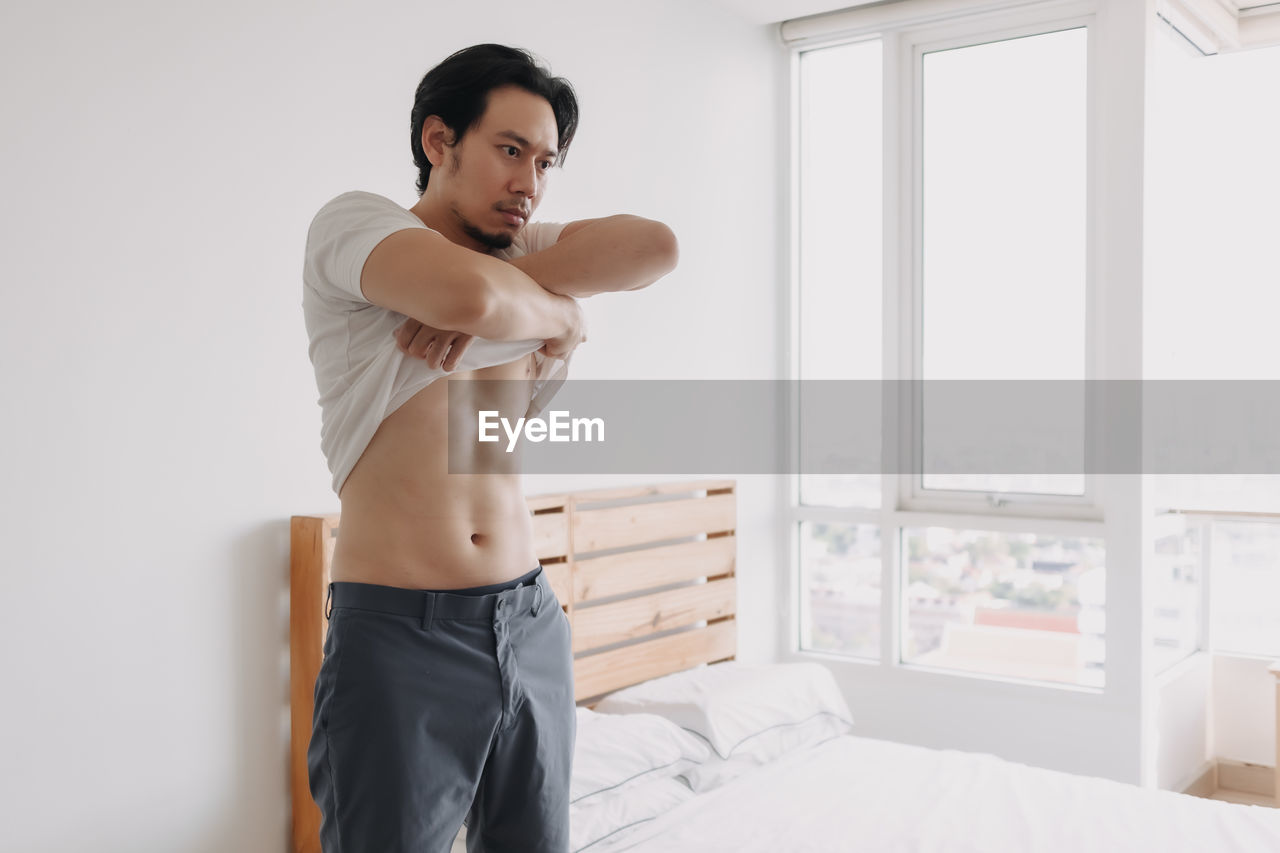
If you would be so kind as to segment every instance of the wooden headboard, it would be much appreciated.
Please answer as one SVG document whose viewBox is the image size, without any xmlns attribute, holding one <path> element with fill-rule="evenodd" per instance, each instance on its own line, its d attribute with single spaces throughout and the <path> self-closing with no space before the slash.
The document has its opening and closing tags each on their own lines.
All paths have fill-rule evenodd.
<svg viewBox="0 0 1280 853">
<path fill-rule="evenodd" d="M 605 694 L 630 685 L 706 663 L 733 659 L 736 653 L 736 485 L 733 479 L 674 483 L 533 496 L 526 499 L 534 522 L 535 552 L 570 620 L 574 658 L 575 696 L 579 705 L 591 707 Z M 314 688 L 328 624 L 323 614 L 339 514 L 291 517 L 290 659 L 291 663 L 291 780 L 293 807 L 293 849 L 299 853 L 319 853 L 319 812 L 310 795 L 305 754 L 311 737 Z"/>
</svg>

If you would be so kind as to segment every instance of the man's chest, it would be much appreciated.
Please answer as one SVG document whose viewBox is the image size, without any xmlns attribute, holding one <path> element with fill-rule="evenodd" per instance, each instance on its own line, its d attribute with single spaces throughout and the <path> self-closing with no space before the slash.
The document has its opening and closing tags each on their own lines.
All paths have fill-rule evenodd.
<svg viewBox="0 0 1280 853">
<path fill-rule="evenodd" d="M 517 416 L 524 413 L 529 402 L 530 388 L 525 382 L 517 383 L 509 380 L 531 380 L 536 374 L 535 354 L 530 353 L 506 363 L 480 368 L 453 371 L 417 390 L 408 401 L 384 419 L 382 432 L 398 432 L 418 443 L 425 436 L 444 436 L 449 417 L 457 417 L 459 412 L 483 409 L 500 409 L 505 412 L 515 412 Z"/>
</svg>

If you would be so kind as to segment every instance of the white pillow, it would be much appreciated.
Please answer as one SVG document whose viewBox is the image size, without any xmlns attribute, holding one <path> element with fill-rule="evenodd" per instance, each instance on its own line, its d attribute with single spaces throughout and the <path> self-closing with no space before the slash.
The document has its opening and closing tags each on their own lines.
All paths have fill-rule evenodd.
<svg viewBox="0 0 1280 853">
<path fill-rule="evenodd" d="M 667 812 L 697 795 L 675 777 L 650 778 L 618 795 L 591 799 L 586 805 L 570 805 L 570 853 L 594 849 L 602 850 L 632 833 L 642 824 Z"/>
<path fill-rule="evenodd" d="M 852 715 L 829 669 L 814 662 L 756 664 L 728 661 L 678 672 L 629 687 L 606 696 L 594 708 L 601 714 L 658 714 L 706 740 L 718 758 L 727 759 L 754 738 L 775 727 L 798 724 L 820 715 L 830 715 L 853 727 Z"/>
<path fill-rule="evenodd" d="M 679 774 L 694 792 L 700 793 L 713 789 L 757 767 L 849 733 L 852 727 L 847 721 L 823 712 L 801 723 L 777 727 L 742 743 L 728 760 L 714 757 Z"/>
<path fill-rule="evenodd" d="M 696 795 L 681 781 L 673 777 L 653 777 L 629 788 L 624 794 L 617 796 L 590 798 L 584 804 L 570 805 L 570 852 L 574 853 L 591 848 L 592 853 L 608 849 L 631 834 L 643 824 Z M 467 827 L 464 822 L 450 849 L 450 853 L 467 853 L 466 841 Z"/>
<path fill-rule="evenodd" d="M 620 794 L 648 780 L 673 777 L 708 758 L 711 753 L 707 745 L 669 720 L 651 714 L 603 715 L 584 707 L 578 707 L 570 792 L 570 804 L 586 805 L 590 800 Z"/>
</svg>

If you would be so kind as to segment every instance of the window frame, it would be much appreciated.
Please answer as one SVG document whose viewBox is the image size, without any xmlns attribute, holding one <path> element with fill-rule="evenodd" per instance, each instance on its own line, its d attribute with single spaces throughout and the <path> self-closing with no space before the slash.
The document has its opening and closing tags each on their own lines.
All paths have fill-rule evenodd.
<svg viewBox="0 0 1280 853">
<path fill-rule="evenodd" d="M 894 34 L 900 59 L 897 98 L 910 109 L 902 111 L 903 121 L 897 129 L 900 139 L 910 139 L 910 163 L 903 163 L 896 191 L 902 222 L 910 221 L 909 233 L 902 235 L 899 281 L 907 284 L 899 331 L 903 343 L 898 354 L 904 377 L 922 379 L 923 341 L 923 56 L 930 52 L 961 48 L 1085 27 L 1088 49 L 1085 86 L 1094 64 L 1093 14 L 1076 2 L 1001 13 L 998 24 L 986 15 L 947 24 L 905 29 Z M 900 479 L 899 508 L 933 512 L 958 512 L 1043 518 L 1102 519 L 1095 475 L 1084 472 L 1084 492 L 1081 496 L 925 489 L 920 474 Z M 1095 295 L 1094 255 L 1091 229 L 1085 229 L 1084 297 L 1085 301 L 1085 381 L 1094 379 Z M 904 450 L 905 471 L 921 471 L 922 429 L 920 385 L 913 382 L 911 399 L 904 402 L 901 423 L 908 425 L 911 442 Z M 1093 221 L 1097 195 L 1093 191 L 1095 165 L 1090 155 L 1096 126 L 1094 97 L 1086 92 L 1086 221 Z M 1085 423 L 1086 443 L 1095 439 L 1097 420 Z"/>
<path fill-rule="evenodd" d="M 1085 473 L 1085 494 L 1079 497 L 986 492 L 968 495 L 916 488 L 917 475 L 882 473 L 880 507 L 836 507 L 801 505 L 799 473 L 784 478 L 785 505 L 790 508 L 785 541 L 788 597 L 797 603 L 785 611 L 786 654 L 839 660 L 843 664 L 890 669 L 908 680 L 946 678 L 952 685 L 1016 695 L 1039 694 L 1094 707 L 1120 704 L 1130 691 L 1117 681 L 1124 673 L 1108 665 L 1105 686 L 1101 688 L 940 669 L 902 662 L 903 635 L 907 625 L 902 552 L 904 529 L 931 525 L 1102 538 L 1110 544 L 1101 490 L 1093 474 Z M 1080 27 L 1087 28 L 1086 188 L 1086 380 L 1102 374 L 1097 331 L 1097 254 L 1094 249 L 1096 207 L 1105 200 L 1097 188 L 1099 131 L 1096 80 L 1103 60 L 1097 38 L 1099 11 L 1093 2 L 985 3 L 908 1 L 843 13 L 862 24 L 823 34 L 793 38 L 790 48 L 790 288 L 790 376 L 798 376 L 799 297 L 799 129 L 800 53 L 878 38 L 882 43 L 883 92 L 883 378 L 919 378 L 921 315 L 920 282 L 922 58 L 925 51 L 979 44 Z M 806 521 L 879 524 L 881 532 L 881 635 L 879 660 L 802 648 L 800 527 Z M 912 444 L 886 433 L 885 450 L 906 465 L 912 465 Z M 896 419 L 917 436 L 920 427 L 910 399 L 903 399 Z M 797 394 L 793 391 L 788 426 L 792 436 L 800 436 Z M 792 442 L 791 458 L 798 463 L 798 447 Z M 1114 606 L 1108 581 L 1107 611 Z M 1115 636 L 1109 631 L 1105 641 L 1109 650 Z M 991 495 L 1006 499 L 993 506 Z"/>
</svg>

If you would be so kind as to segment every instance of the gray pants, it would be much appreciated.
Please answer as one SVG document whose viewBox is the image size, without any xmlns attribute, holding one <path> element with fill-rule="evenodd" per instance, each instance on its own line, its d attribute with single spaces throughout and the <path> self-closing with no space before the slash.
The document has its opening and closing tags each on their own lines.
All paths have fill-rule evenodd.
<svg viewBox="0 0 1280 853">
<path fill-rule="evenodd" d="M 465 820 L 468 852 L 568 853 L 569 786 L 576 727 L 572 654 L 568 621 L 540 565 L 533 572 L 509 582 L 466 590 L 428 591 L 358 583 L 331 583 L 332 606 L 322 665 L 316 681 L 312 736 L 308 752 L 310 790 L 322 814 L 320 831 L 323 853 L 446 853 Z"/>
</svg>

